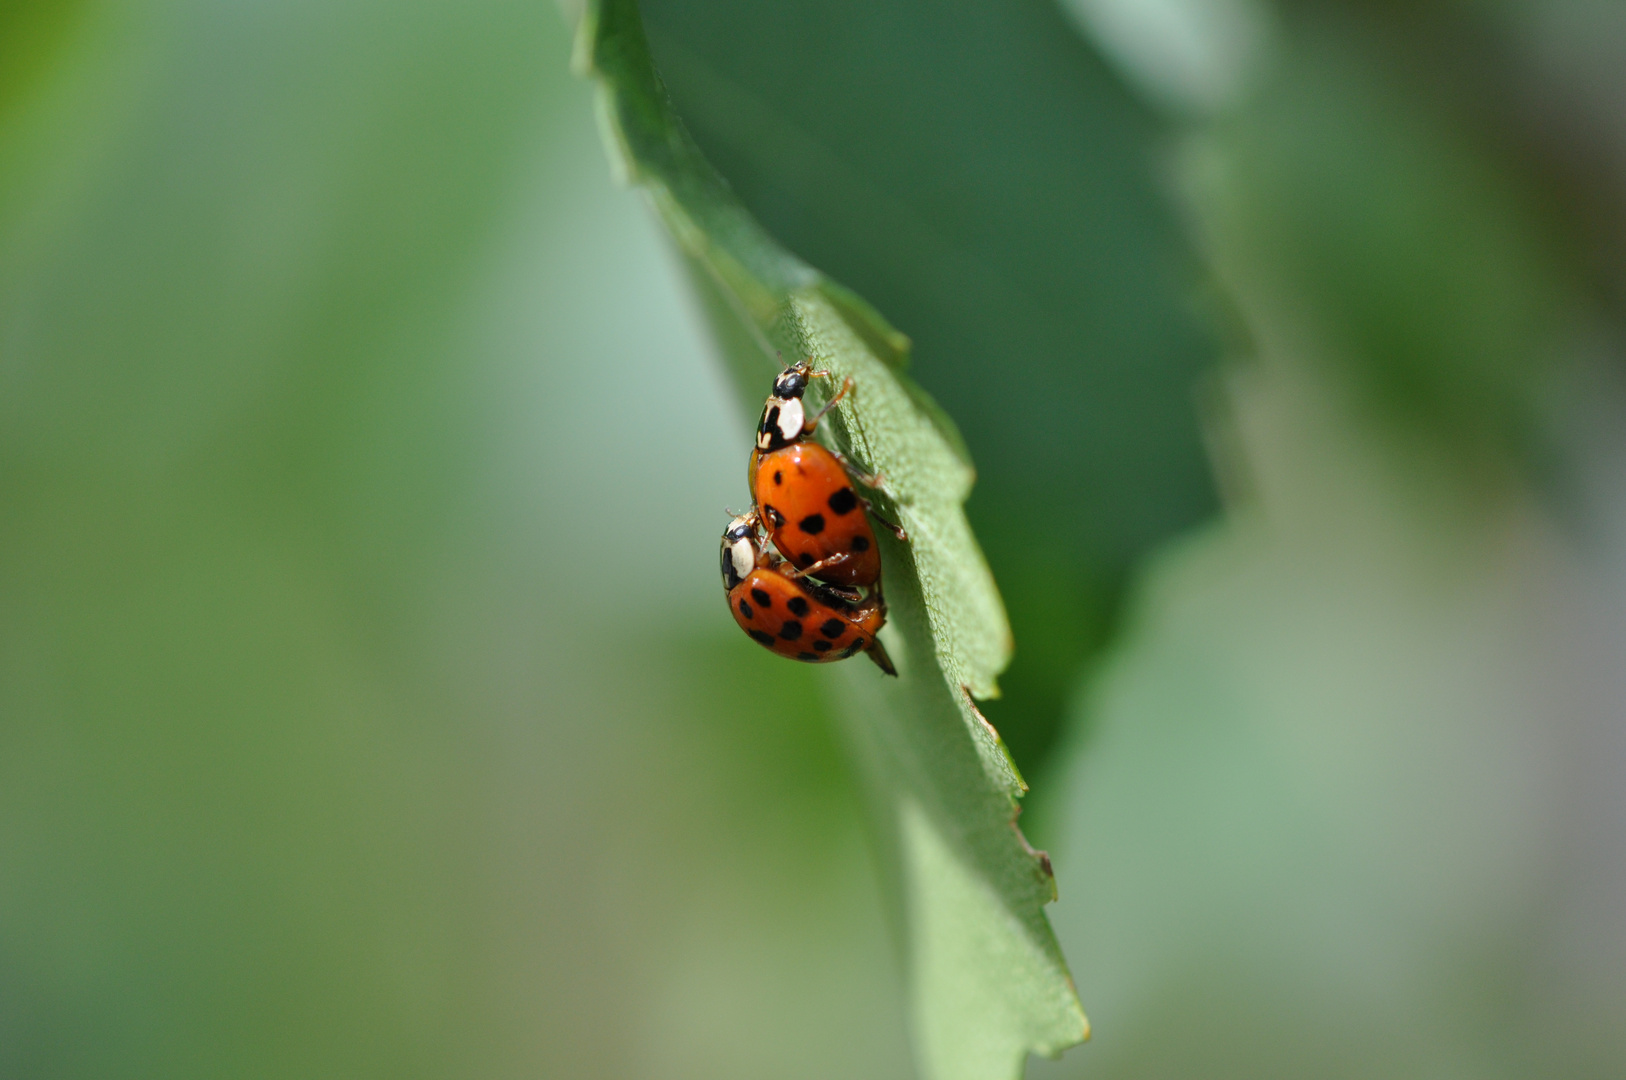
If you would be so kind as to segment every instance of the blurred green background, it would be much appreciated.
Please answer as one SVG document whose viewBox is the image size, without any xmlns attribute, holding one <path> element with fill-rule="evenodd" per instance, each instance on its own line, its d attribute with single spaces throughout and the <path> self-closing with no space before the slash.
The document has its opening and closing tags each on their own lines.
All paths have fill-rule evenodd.
<svg viewBox="0 0 1626 1080">
<path fill-rule="evenodd" d="M 0 7 L 0 1077 L 909 1077 L 896 965 L 857 795 L 823 705 L 827 672 L 781 663 L 738 635 L 716 598 L 714 543 L 741 485 L 752 404 L 735 399 L 648 208 L 611 183 L 586 87 L 568 75 L 569 21 L 547 3 L 346 0 L 278 5 L 87 0 Z M 936 5 L 645 0 L 652 49 L 695 138 L 780 240 L 870 300 L 916 342 L 914 373 L 960 423 L 981 475 L 969 510 L 1010 607 L 1018 655 L 989 711 L 1035 789 L 1023 827 L 1053 854 L 1062 900 L 1051 910 L 1096 1037 L 1032 1077 L 1621 1077 L 1626 1064 L 1626 8 L 1607 0 L 1423 3 L 1070 0 Z"/>
</svg>

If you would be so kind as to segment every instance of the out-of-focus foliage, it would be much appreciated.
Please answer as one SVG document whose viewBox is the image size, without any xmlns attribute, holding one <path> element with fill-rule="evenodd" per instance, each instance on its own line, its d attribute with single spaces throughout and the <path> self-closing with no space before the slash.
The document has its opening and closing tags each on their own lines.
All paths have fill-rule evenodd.
<svg viewBox="0 0 1626 1080">
<path fill-rule="evenodd" d="M 1626 200 L 1619 122 L 1599 123 L 1626 83 L 1626 18 L 1607 4 L 1391 5 L 1310 3 L 1269 9 L 1273 47 L 1240 82 L 1248 91 L 1185 120 L 1181 183 L 1198 234 L 1252 344 L 1230 376 L 1214 439 L 1232 501 L 1226 521 L 1158 559 L 1137 592 L 1127 635 L 1077 705 L 1084 737 L 1070 746 L 1059 847 L 1057 925 L 1099 1030 L 1092 1052 L 1032 1067 L 1034 1077 L 1607 1077 L 1626 1071 L 1626 733 L 1625 410 L 1619 252 L 1605 253 Z M 1614 59 L 1608 79 L 1583 62 L 1602 48 Z M 1104 19 L 1101 1 L 1079 7 L 1097 33 Z"/>
<path fill-rule="evenodd" d="M 1455 443 L 1506 448 L 1532 438 L 1543 380 L 1549 377 L 1582 304 L 1579 275 L 1564 265 L 1564 237 L 1552 208 L 1542 208 L 1539 190 L 1450 106 L 1418 88 L 1357 28 L 1311 22 L 1278 60 L 1275 72 L 1246 107 L 1218 121 L 1194 152 L 1192 184 L 1214 255 L 1247 303 L 1266 293 L 1272 317 L 1357 367 L 1362 391 L 1377 407 L 1402 414 Z"/>
<path fill-rule="evenodd" d="M 869 803 L 896 879 L 919 1067 L 936 1080 L 979 1080 L 1018 1075 L 1029 1051 L 1053 1055 L 1087 1037 L 1087 1024 L 1042 907 L 1055 897 L 1049 864 L 1027 845 L 1014 821 L 1025 786 L 971 698 L 989 696 L 1009 654 L 1009 632 L 995 587 L 961 509 L 973 475 L 951 423 L 902 371 L 909 343 L 857 298 L 784 250 L 751 218 L 695 147 L 658 82 L 635 0 L 603 0 L 589 5 L 581 23 L 578 60 L 599 81 L 607 141 L 621 171 L 646 189 L 684 255 L 740 381 L 741 396 L 770 385 L 786 354 L 806 357 L 852 387 L 831 418 L 856 461 L 885 479 L 883 508 L 908 532 L 908 545 L 881 539 L 890 622 L 883 638 L 898 667 L 898 679 L 847 664 L 848 723 L 871 789 Z"/>
<path fill-rule="evenodd" d="M 1193 267 L 1155 175 L 1157 123 L 1080 40 L 1050 0 L 913 5 L 847 0 L 648 0 L 643 4 L 658 68 L 700 146 L 770 232 L 811 263 L 863 295 L 916 342 L 914 373 L 961 426 L 980 476 L 967 509 L 1007 602 L 1018 648 L 989 713 L 1023 770 L 1042 768 L 1078 667 L 1106 636 L 1124 573 L 1137 555 L 1212 512 L 1213 500 L 1194 407 L 1197 375 L 1214 354 L 1195 317 Z"/>
<path fill-rule="evenodd" d="M 83 0 L 10 0 L 0 5 L 0 39 L 6 50 L 4 63 L 0 65 L 0 123 L 18 98 L 22 97 L 35 84 L 41 70 L 49 65 L 63 41 L 71 37 L 75 22 L 85 4 Z"/>
<path fill-rule="evenodd" d="M 1619 1009 L 1626 1000 L 1623 801 L 1626 608 L 1618 570 L 1581 557 L 1527 495 L 1463 490 L 1460 463 L 1437 446 L 1425 452 L 1385 442 L 1355 397 L 1304 373 L 1302 354 L 1270 354 L 1234 387 L 1238 458 L 1248 470 L 1250 493 L 1227 522 L 1162 557 L 1137 596 L 1126 638 L 1080 705 L 1091 732 L 1053 788 L 1067 793 L 1066 822 L 1054 851 L 1062 897 L 1054 915 L 1098 1034 L 1089 1050 L 1029 1068 L 1036 1080 L 1066 1077 L 1607 1077 L 1626 1061 Z"/>
<path fill-rule="evenodd" d="M 547 4 L 329 0 L 319 4 L 88 4 L 0 121 L 0 865 L 0 1077 L 81 1077 L 907 1077 L 905 1021 L 852 779 L 825 724 L 818 682 L 740 637 L 719 601 L 715 547 L 749 442 L 641 200 L 610 185 L 586 87 L 568 74 L 568 32 Z"/>
</svg>

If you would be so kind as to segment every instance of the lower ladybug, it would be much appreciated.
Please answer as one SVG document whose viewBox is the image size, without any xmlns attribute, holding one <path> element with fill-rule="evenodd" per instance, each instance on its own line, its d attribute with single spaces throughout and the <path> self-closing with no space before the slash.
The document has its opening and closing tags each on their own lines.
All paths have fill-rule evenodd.
<svg viewBox="0 0 1626 1080">
<path fill-rule="evenodd" d="M 753 453 L 751 481 L 754 498 L 775 547 L 796 569 L 791 576 L 816 575 L 824 581 L 852 586 L 876 584 L 881 572 L 880 554 L 866 512 L 870 505 L 854 491 L 848 467 L 839 456 L 816 442 L 802 441 L 772 451 Z M 902 539 L 907 539 L 900 528 L 888 525 Z M 874 477 L 861 477 L 872 484 Z"/>
<path fill-rule="evenodd" d="M 897 674 L 882 644 L 875 636 L 885 622 L 885 607 L 878 594 L 860 599 L 856 592 L 789 577 L 764 550 L 759 535 L 760 524 L 754 512 L 734 518 L 722 536 L 721 569 L 731 614 L 750 637 L 781 656 L 813 663 L 833 662 L 865 651 L 887 675 Z"/>
</svg>

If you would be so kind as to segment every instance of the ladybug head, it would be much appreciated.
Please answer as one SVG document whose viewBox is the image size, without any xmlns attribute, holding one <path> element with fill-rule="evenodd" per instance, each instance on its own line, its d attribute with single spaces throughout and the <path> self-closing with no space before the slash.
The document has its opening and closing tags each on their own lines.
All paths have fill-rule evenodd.
<svg viewBox="0 0 1626 1080">
<path fill-rule="evenodd" d="M 724 532 L 721 540 L 720 563 L 725 591 L 730 591 L 741 583 L 756 567 L 762 555 L 761 545 L 758 537 L 759 521 L 755 510 L 746 514 L 735 517 Z"/>
<path fill-rule="evenodd" d="M 775 380 L 773 388 L 773 396 L 782 399 L 797 399 L 803 395 L 811 375 L 811 365 L 806 361 L 799 361 L 783 371 Z"/>
</svg>

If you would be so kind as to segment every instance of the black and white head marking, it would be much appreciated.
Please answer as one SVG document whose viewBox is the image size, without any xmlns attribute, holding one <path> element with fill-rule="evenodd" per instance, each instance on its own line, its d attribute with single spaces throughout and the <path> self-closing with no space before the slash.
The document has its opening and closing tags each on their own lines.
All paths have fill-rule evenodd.
<svg viewBox="0 0 1626 1080">
<path fill-rule="evenodd" d="M 798 363 L 787 368 L 775 379 L 772 395 L 767 399 L 759 426 L 757 445 L 760 450 L 774 450 L 793 443 L 804 434 L 806 414 L 802 398 L 811 376 L 810 366 L 805 363 Z"/>
<path fill-rule="evenodd" d="M 810 374 L 806 364 L 798 364 L 786 369 L 776 378 L 773 389 L 773 397 L 784 399 L 800 398 L 807 387 Z"/>
<path fill-rule="evenodd" d="M 722 576 L 726 591 L 731 591 L 745 579 L 756 566 L 760 553 L 760 547 L 757 537 L 757 524 L 754 515 L 746 514 L 733 519 L 723 534 L 720 555 Z"/>
</svg>

